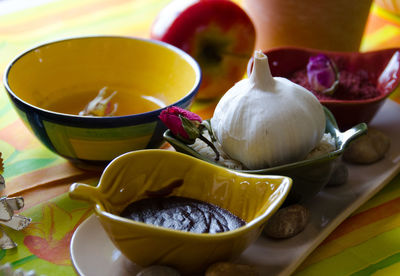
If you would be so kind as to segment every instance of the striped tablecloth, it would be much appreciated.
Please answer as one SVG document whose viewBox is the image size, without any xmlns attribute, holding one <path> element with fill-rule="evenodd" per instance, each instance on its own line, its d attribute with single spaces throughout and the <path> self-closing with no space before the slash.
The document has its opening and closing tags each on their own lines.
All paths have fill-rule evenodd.
<svg viewBox="0 0 400 276">
<path fill-rule="evenodd" d="M 69 244 L 72 234 L 78 225 L 91 214 L 91 210 L 87 204 L 70 200 L 66 193 L 70 184 L 76 181 L 95 183 L 99 176 L 95 174 L 89 174 L 74 167 L 61 158 L 44 148 L 24 126 L 17 116 L 3 90 L 0 90 L 0 151 L 5 159 L 5 168 L 6 190 L 1 194 L 10 196 L 23 195 L 27 203 L 23 214 L 32 218 L 31 226 L 20 232 L 7 229 L 7 233 L 19 244 L 17 249 L 0 251 L 0 263 L 11 263 L 14 268 L 33 269 L 39 274 L 50 275 L 76 275 L 70 261 Z M 20 9 L 10 13 L 0 10 L 0 73 L 4 72 L 5 66 L 20 52 L 43 42 L 71 36 L 101 34 L 124 35 L 147 37 L 153 20 L 161 8 L 167 4 L 170 0 L 64 0 L 46 1 L 42 0 L 40 6 L 31 1 L 28 8 Z M 400 176 L 397 176 L 382 190 L 340 225 L 299 267 L 295 275 L 400 275 Z M 373 5 L 362 45 L 362 51 L 400 46 L 400 18 Z M 212 117 L 213 105 L 194 103 L 193 110 L 204 118 Z M 394 95 L 393 99 L 400 103 L 400 95 Z"/>
</svg>

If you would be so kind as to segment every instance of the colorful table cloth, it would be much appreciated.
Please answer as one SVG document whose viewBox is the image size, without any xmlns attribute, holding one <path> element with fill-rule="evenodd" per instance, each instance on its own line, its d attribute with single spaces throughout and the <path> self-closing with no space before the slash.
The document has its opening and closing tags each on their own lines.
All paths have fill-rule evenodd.
<svg viewBox="0 0 400 276">
<path fill-rule="evenodd" d="M 14 250 L 0 250 L 0 264 L 9 263 L 15 268 L 21 268 L 27 271 L 33 269 L 40 275 L 76 275 L 70 260 L 69 245 L 74 229 L 92 213 L 91 207 L 85 203 L 71 200 L 66 193 L 71 183 L 78 181 L 95 184 L 100 174 L 87 172 L 76 168 L 41 145 L 18 118 L 2 88 L 0 92 L 0 151 L 5 159 L 5 169 L 6 189 L 1 195 L 15 196 L 22 195 L 26 203 L 23 214 L 33 219 L 31 225 L 22 231 L 5 230 L 19 246 Z M 8 63 L 20 52 L 46 41 L 74 36 L 100 34 L 148 37 L 151 24 L 160 9 L 167 4 L 170 0 L 92 0 L 78 1 L 56 0 L 54 1 L 41 1 L 37 6 L 33 0 L 27 8 L 8 13 L 0 10 L 0 74 L 3 73 Z M 341 224 L 302 264 L 294 274 L 299 275 L 400 275 L 400 176 L 396 176 L 388 185 Z M 400 46 L 400 17 L 373 6 L 362 45 L 362 51 Z M 211 117 L 215 103 L 195 103 L 192 110 L 205 118 Z M 400 104 L 400 95 L 393 95 L 392 99 Z"/>
</svg>

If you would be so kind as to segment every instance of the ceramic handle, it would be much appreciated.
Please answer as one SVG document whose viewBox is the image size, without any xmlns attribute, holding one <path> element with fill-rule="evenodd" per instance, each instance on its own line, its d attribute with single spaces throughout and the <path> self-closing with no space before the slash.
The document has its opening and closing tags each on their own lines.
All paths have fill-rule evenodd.
<svg viewBox="0 0 400 276">
<path fill-rule="evenodd" d="M 87 201 L 93 203 L 99 203 L 101 200 L 101 195 L 97 187 L 91 186 L 87 184 L 81 183 L 73 183 L 70 187 L 69 192 L 69 196 L 73 199 Z"/>
<path fill-rule="evenodd" d="M 342 143 L 341 148 L 346 148 L 349 143 L 367 132 L 367 125 L 364 123 L 360 123 L 352 128 L 340 134 L 342 137 Z"/>
</svg>

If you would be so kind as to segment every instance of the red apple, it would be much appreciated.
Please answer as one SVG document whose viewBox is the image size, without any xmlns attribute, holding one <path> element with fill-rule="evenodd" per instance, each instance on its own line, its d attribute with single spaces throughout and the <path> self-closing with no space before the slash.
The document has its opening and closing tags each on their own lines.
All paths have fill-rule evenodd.
<svg viewBox="0 0 400 276">
<path fill-rule="evenodd" d="M 244 76 L 247 64 L 254 51 L 256 34 L 254 24 L 244 10 L 234 2 L 227 0 L 173 0 L 158 15 L 151 28 L 151 38 L 163 41 L 182 49 L 196 59 L 202 69 L 202 81 L 197 99 L 215 99 L 221 96 L 238 81 Z"/>
</svg>

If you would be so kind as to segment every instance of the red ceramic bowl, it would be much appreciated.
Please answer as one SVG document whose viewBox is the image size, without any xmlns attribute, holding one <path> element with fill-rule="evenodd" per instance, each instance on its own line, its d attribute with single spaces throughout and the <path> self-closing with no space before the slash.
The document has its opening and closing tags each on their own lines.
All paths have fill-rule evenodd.
<svg viewBox="0 0 400 276">
<path fill-rule="evenodd" d="M 382 105 L 388 96 L 397 89 L 400 82 L 400 48 L 387 49 L 360 53 L 361 52 L 334 52 L 292 47 L 284 47 L 269 50 L 264 52 L 268 58 L 272 75 L 276 76 L 289 78 L 296 71 L 306 68 L 309 58 L 317 54 L 321 53 L 326 55 L 336 62 L 339 71 L 345 69 L 351 72 L 355 72 L 361 69 L 367 71 L 371 82 L 375 85 L 380 92 L 379 96 L 374 98 L 362 100 L 320 100 L 321 104 L 327 107 L 333 114 L 341 130 L 345 130 L 354 126 L 362 122 L 369 123 Z M 250 74 L 253 62 L 251 58 L 248 65 L 248 72 Z"/>
</svg>

